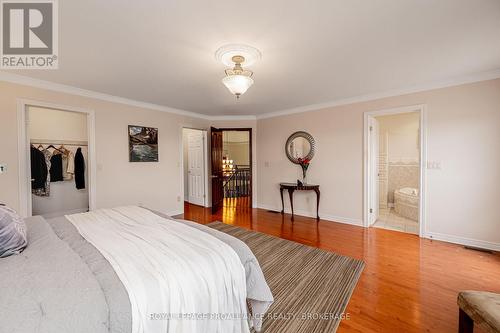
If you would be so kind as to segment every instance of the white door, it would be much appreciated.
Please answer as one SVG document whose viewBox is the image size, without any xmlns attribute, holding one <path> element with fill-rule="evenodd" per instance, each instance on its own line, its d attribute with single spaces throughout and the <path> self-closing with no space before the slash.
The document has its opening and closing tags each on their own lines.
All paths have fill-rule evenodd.
<svg viewBox="0 0 500 333">
<path fill-rule="evenodd" d="M 369 221 L 370 225 L 374 224 L 378 218 L 379 214 L 379 167 L 378 163 L 379 155 L 379 130 L 378 121 L 373 117 L 369 117 L 369 133 L 370 137 L 369 142 L 370 142 L 369 163 L 370 167 L 369 178 L 370 189 L 369 212 Z"/>
<path fill-rule="evenodd" d="M 387 152 L 388 146 L 388 133 L 381 134 L 379 129 L 379 145 L 378 166 L 378 170 L 379 204 L 379 208 L 388 209 L 388 156 Z"/>
<path fill-rule="evenodd" d="M 204 190 L 204 152 L 203 131 L 190 131 L 187 136 L 188 152 L 188 201 L 194 204 L 204 206 L 204 199 L 205 195 Z"/>
</svg>

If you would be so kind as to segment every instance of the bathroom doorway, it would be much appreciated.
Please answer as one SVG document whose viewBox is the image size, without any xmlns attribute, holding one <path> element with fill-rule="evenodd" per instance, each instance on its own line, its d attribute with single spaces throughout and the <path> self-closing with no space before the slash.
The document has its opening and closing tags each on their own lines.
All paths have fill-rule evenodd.
<svg viewBox="0 0 500 333">
<path fill-rule="evenodd" d="M 423 106 L 405 108 L 375 112 L 365 114 L 365 150 L 366 154 L 365 165 L 365 184 L 366 204 L 365 226 L 385 229 L 414 234 L 423 236 L 423 190 L 425 169 L 423 168 L 425 164 L 423 151 L 425 141 L 423 127 Z"/>
</svg>

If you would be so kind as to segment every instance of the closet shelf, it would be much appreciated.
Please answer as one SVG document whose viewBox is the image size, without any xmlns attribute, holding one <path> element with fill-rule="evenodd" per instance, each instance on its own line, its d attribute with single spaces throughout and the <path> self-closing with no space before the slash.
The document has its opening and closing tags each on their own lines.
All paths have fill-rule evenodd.
<svg viewBox="0 0 500 333">
<path fill-rule="evenodd" d="M 58 145 L 77 146 L 87 146 L 89 142 L 85 141 L 81 141 L 61 140 L 54 140 L 36 139 L 31 139 L 30 142 L 32 144 L 49 144 Z"/>
</svg>

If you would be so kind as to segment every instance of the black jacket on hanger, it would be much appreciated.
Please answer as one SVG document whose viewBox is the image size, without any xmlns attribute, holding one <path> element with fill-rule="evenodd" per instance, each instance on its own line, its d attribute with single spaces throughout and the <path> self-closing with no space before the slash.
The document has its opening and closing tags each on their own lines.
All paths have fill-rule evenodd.
<svg viewBox="0 0 500 333">
<path fill-rule="evenodd" d="M 45 184 L 47 177 L 48 172 L 44 154 L 39 150 L 32 146 L 30 149 L 31 169 L 32 189 L 41 189 L 45 188 Z"/>
<path fill-rule="evenodd" d="M 51 156 L 51 162 L 50 172 L 51 178 L 51 182 L 54 182 L 63 181 L 62 159 L 62 154 L 56 154 Z"/>
<path fill-rule="evenodd" d="M 78 189 L 84 189 L 85 187 L 85 163 L 83 155 L 81 151 L 81 148 L 78 148 L 74 158 L 74 175 L 76 187 Z"/>
</svg>

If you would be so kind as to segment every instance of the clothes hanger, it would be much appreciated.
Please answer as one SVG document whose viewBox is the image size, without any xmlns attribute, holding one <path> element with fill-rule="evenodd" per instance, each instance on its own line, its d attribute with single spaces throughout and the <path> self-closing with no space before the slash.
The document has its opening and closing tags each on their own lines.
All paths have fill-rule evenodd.
<svg viewBox="0 0 500 333">
<path fill-rule="evenodd" d="M 57 148 L 53 145 L 52 144 L 48 146 L 47 149 L 52 148 L 55 150 L 59 151 L 61 153 L 65 153 L 63 151 Z"/>
<path fill-rule="evenodd" d="M 64 147 L 64 144 L 61 144 L 61 145 L 58 149 L 64 153 L 62 154 L 68 154 L 69 150 Z"/>
</svg>

